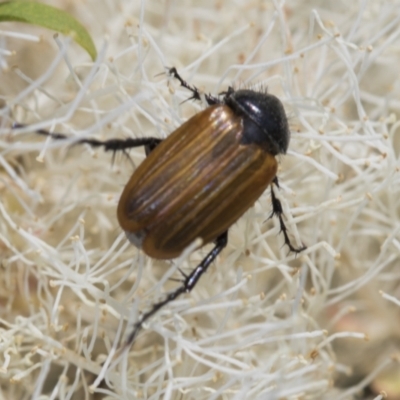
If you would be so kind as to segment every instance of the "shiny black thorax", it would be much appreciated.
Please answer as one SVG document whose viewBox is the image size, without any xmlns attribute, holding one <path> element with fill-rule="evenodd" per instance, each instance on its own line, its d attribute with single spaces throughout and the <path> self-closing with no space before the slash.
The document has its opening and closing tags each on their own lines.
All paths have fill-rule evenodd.
<svg viewBox="0 0 400 400">
<path fill-rule="evenodd" d="M 274 155 L 286 153 L 289 144 L 290 136 L 290 132 L 284 108 L 281 102 L 276 96 L 263 92 L 259 92 L 248 89 L 239 90 L 235 91 L 233 88 L 229 88 L 222 101 L 231 108 L 235 113 L 243 119 L 243 135 L 242 144 L 248 144 L 255 143 L 261 147 L 266 151 Z"/>
</svg>

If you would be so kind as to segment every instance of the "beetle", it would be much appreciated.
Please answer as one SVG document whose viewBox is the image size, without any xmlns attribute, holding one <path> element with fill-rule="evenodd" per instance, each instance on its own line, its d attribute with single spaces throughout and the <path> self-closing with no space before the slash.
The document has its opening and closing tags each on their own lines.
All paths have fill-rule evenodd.
<svg viewBox="0 0 400 400">
<path fill-rule="evenodd" d="M 197 238 L 202 238 L 202 245 L 214 242 L 214 247 L 190 274 L 183 274 L 182 284 L 150 309 L 139 317 L 125 343 L 125 347 L 131 345 L 145 322 L 161 308 L 182 294 L 191 291 L 199 280 L 226 245 L 228 240 L 228 230 L 256 201 L 267 188 L 271 186 L 272 214 L 277 216 L 286 244 L 292 252 L 298 253 L 306 249 L 304 245 L 297 248 L 291 244 L 283 218 L 283 211 L 281 203 L 274 193 L 273 185 L 280 187 L 276 176 L 278 165 L 276 156 L 286 153 L 291 136 L 284 108 L 280 100 L 269 92 L 246 89 L 235 90 L 230 86 L 227 91 L 221 93 L 216 97 L 209 94 L 203 94 L 208 107 L 193 116 L 163 140 L 153 137 L 102 140 L 90 139 L 80 139 L 73 143 L 88 144 L 111 152 L 124 151 L 136 147 L 144 146 L 147 157 L 134 172 L 123 190 L 117 209 L 117 218 L 129 241 L 149 256 L 156 259 L 172 259 L 177 257 Z M 167 72 L 192 93 L 190 99 L 201 100 L 200 90 L 183 80 L 175 68 L 169 68 Z M 66 139 L 67 135 L 39 130 L 35 132 L 57 139 Z M 15 123 L 14 128 L 24 127 Z"/>
</svg>

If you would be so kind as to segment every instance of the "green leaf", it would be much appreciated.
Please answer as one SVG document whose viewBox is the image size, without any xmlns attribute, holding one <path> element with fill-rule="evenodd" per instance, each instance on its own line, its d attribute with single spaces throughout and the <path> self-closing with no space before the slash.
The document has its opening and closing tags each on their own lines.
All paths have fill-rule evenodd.
<svg viewBox="0 0 400 400">
<path fill-rule="evenodd" d="M 77 43 L 87 51 L 93 60 L 97 57 L 97 52 L 93 40 L 83 25 L 67 13 L 56 8 L 43 4 L 30 1 L 18 0 L 16 1 L 7 1 L 0 4 L 0 21 L 12 21 L 23 22 L 37 25 L 54 30 L 63 34 L 71 36 Z"/>
</svg>

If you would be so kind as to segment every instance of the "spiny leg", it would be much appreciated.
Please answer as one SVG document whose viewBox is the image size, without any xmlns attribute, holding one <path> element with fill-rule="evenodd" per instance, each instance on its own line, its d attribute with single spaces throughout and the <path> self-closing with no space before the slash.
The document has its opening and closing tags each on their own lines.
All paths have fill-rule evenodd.
<svg viewBox="0 0 400 400">
<path fill-rule="evenodd" d="M 114 153 L 118 151 L 124 152 L 132 148 L 144 146 L 147 155 L 163 140 L 152 137 L 146 137 L 144 138 L 137 138 L 115 139 L 111 139 L 103 141 L 95 139 L 79 139 L 74 142 L 73 141 L 73 145 L 80 144 L 87 144 L 93 147 L 103 147 L 105 152 L 110 151 Z M 35 133 L 46 136 L 50 137 L 56 140 L 64 140 L 72 137 L 59 133 L 54 133 L 41 129 L 38 130 L 35 130 Z M 18 124 L 14 124 L 12 129 L 23 128 L 29 125 Z"/>
<path fill-rule="evenodd" d="M 189 85 L 185 80 L 182 79 L 182 78 L 178 73 L 175 67 L 171 67 L 173 68 L 168 68 L 168 73 L 173 77 L 179 81 L 181 85 L 187 89 L 192 92 L 192 96 L 187 100 L 201 100 L 201 93 L 197 87 Z M 218 98 L 213 96 L 209 94 L 204 94 L 205 99 L 208 105 L 222 104 L 221 103 L 221 102 Z"/>
<path fill-rule="evenodd" d="M 95 139 L 79 139 L 74 142 L 73 145 L 80 144 L 87 144 L 93 147 L 103 147 L 106 152 L 111 150 L 114 154 L 118 151 L 124 152 L 132 148 L 144 146 L 146 155 L 147 157 L 162 140 L 154 137 L 146 137 L 144 138 L 111 139 L 109 140 L 102 141 Z M 201 95 L 199 90 L 194 86 L 189 85 L 186 81 L 184 81 L 178 73 L 175 67 L 173 67 L 168 69 L 168 73 L 178 80 L 182 86 L 191 91 L 192 95 L 189 99 L 201 100 Z M 70 138 L 70 136 L 60 133 L 49 132 L 43 129 L 37 129 L 34 133 L 50 137 L 56 140 L 64 140 Z M 209 105 L 220 104 L 221 102 L 219 99 L 209 94 L 204 94 L 206 100 Z M 24 128 L 29 125 L 14 123 L 12 129 Z"/>
<path fill-rule="evenodd" d="M 165 299 L 157 303 L 153 304 L 152 308 L 147 312 L 141 315 L 139 319 L 135 324 L 133 330 L 127 339 L 124 348 L 129 347 L 134 341 L 142 327 L 144 322 L 154 315 L 157 311 L 170 302 L 174 300 L 179 296 L 184 293 L 190 292 L 194 287 L 200 278 L 207 270 L 211 263 L 215 260 L 218 255 L 227 245 L 228 235 L 226 231 L 215 240 L 215 246 L 202 261 L 189 275 L 185 275 L 185 278 L 180 286 L 174 291 L 166 295 Z"/>
<path fill-rule="evenodd" d="M 286 226 L 283 220 L 283 210 L 281 202 L 276 196 L 273 189 L 274 183 L 279 189 L 279 183 L 277 177 L 275 177 L 271 185 L 271 192 L 272 210 L 271 217 L 275 215 L 279 219 L 280 225 L 280 230 L 284 236 L 285 244 L 289 247 L 290 251 L 295 253 L 299 253 L 308 248 L 304 245 L 301 247 L 297 248 L 292 245 L 290 239 L 288 235 Z"/>
</svg>

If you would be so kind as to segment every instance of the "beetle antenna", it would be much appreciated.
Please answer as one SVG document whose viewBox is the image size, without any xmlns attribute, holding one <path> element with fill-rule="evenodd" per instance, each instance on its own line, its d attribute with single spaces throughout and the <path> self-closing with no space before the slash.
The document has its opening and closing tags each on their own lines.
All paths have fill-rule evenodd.
<svg viewBox="0 0 400 400">
<path fill-rule="evenodd" d="M 128 337 L 124 345 L 124 348 L 128 348 L 135 340 L 144 323 L 160 309 L 170 302 L 174 300 L 182 294 L 190 292 L 195 286 L 201 277 L 207 270 L 211 263 L 215 260 L 218 255 L 227 245 L 228 235 L 226 231 L 217 238 L 215 242 L 215 246 L 195 269 L 188 275 L 184 278 L 183 284 L 174 291 L 166 295 L 165 299 L 157 303 L 153 304 L 152 308 L 141 316 L 137 322 L 136 322 L 132 331 Z"/>
<path fill-rule="evenodd" d="M 285 244 L 289 247 L 289 253 L 293 252 L 297 254 L 303 251 L 307 248 L 303 243 L 301 247 L 294 247 L 291 243 L 290 239 L 288 235 L 287 228 L 285 224 L 282 216 L 284 215 L 282 205 L 280 200 L 276 196 L 273 189 L 274 183 L 279 189 L 279 182 L 276 176 L 271 183 L 271 194 L 272 208 L 272 212 L 269 218 L 275 215 L 278 219 L 280 224 L 280 231 L 283 235 Z"/>
<path fill-rule="evenodd" d="M 192 92 L 192 96 L 187 99 L 186 101 L 193 100 L 197 100 L 201 101 L 201 95 L 202 97 L 200 90 L 196 87 L 189 84 L 184 80 L 182 78 L 178 73 L 175 67 L 171 67 L 173 68 L 167 68 L 168 74 L 179 81 L 181 85 L 187 89 Z M 215 97 L 210 94 L 204 94 L 205 99 L 207 103 L 209 106 L 222 103 L 221 100 L 216 97 Z"/>
</svg>

